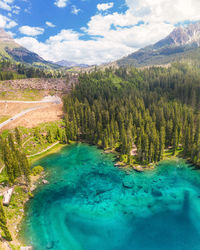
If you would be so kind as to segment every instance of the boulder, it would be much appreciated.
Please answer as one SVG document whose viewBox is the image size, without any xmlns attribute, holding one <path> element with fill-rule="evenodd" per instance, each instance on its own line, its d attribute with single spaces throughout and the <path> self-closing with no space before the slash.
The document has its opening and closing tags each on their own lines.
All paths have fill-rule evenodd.
<svg viewBox="0 0 200 250">
<path fill-rule="evenodd" d="M 46 249 L 52 249 L 54 246 L 54 242 L 52 241 L 48 243 L 46 247 Z"/>
<path fill-rule="evenodd" d="M 124 188 L 126 188 L 130 189 L 134 187 L 134 181 L 132 176 L 125 176 L 122 182 Z"/>
<path fill-rule="evenodd" d="M 10 202 L 14 189 L 15 188 L 11 188 L 9 189 L 3 193 L 3 205 L 8 206 Z"/>
<path fill-rule="evenodd" d="M 152 195 L 155 197 L 161 197 L 162 196 L 162 192 L 161 191 L 156 189 L 152 189 Z"/>
<path fill-rule="evenodd" d="M 44 184 L 49 184 L 49 182 L 47 180 L 43 179 L 42 182 Z"/>
</svg>

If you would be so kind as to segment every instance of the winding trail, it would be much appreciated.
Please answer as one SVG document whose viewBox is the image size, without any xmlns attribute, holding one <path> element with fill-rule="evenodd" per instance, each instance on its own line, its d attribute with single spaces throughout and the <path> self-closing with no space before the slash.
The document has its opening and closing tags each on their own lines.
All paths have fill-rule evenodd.
<svg viewBox="0 0 200 250">
<path fill-rule="evenodd" d="M 46 103 L 50 103 L 61 104 L 62 102 L 60 97 L 56 96 L 48 96 L 44 97 L 41 101 L 24 101 L 8 100 L 0 100 L 0 103 L 22 103 L 35 104 Z"/>
<path fill-rule="evenodd" d="M 54 143 L 45 149 L 37 153 L 32 155 L 29 155 L 27 156 L 28 158 L 33 157 L 39 155 L 47 151 L 52 148 L 56 145 L 59 144 L 59 141 L 58 141 Z"/>
<path fill-rule="evenodd" d="M 52 148 L 56 145 L 59 144 L 59 141 L 58 141 L 54 143 L 45 149 L 39 152 L 32 155 L 27 155 L 27 158 L 30 158 L 41 154 L 47 151 Z M 0 170 L 0 175 L 1 173 L 5 167 L 5 164 Z"/>
</svg>

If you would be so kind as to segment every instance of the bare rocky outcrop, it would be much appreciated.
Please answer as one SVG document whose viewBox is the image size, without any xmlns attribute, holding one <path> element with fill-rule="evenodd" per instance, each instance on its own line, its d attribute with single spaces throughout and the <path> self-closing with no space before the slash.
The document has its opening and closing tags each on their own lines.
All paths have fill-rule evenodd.
<svg viewBox="0 0 200 250">
<path fill-rule="evenodd" d="M 49 79 L 43 78 L 32 78 L 28 79 L 12 80 L 5 81 L 1 82 L 0 87 L 0 91 L 7 91 L 20 90 L 27 89 L 34 90 L 32 89 L 39 90 L 53 90 L 62 93 L 68 93 L 72 88 L 72 87 L 78 83 L 78 77 L 77 75 L 73 75 L 68 77 L 68 79 L 64 78 Z"/>
<path fill-rule="evenodd" d="M 198 23 L 191 24 L 184 28 L 185 27 L 179 27 L 174 30 L 169 36 L 174 42 L 175 45 L 183 45 L 195 43 L 198 46 L 200 46 L 200 22 L 196 22 Z"/>
</svg>

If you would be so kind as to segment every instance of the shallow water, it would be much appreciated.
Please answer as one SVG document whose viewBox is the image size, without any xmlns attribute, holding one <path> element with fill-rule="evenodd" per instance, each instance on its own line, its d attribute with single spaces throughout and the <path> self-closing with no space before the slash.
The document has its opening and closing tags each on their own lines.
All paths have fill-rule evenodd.
<svg viewBox="0 0 200 250">
<path fill-rule="evenodd" d="M 130 172 L 129 174 L 113 166 L 114 156 L 105 154 L 95 147 L 84 144 L 75 144 L 64 148 L 59 153 L 43 158 L 34 165 L 43 165 L 48 175 L 47 179 L 51 184 L 41 186 L 36 190 L 34 198 L 27 204 L 26 215 L 23 225 L 22 235 L 26 243 L 33 246 L 37 250 L 49 249 L 64 250 L 167 250 L 200 250 L 200 172 L 193 169 L 181 160 L 167 161 L 163 162 L 153 171 L 142 173 Z"/>
</svg>

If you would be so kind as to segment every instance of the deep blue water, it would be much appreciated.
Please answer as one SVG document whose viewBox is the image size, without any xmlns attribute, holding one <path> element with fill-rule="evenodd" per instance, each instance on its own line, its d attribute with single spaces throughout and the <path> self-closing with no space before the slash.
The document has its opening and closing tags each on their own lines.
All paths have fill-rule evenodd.
<svg viewBox="0 0 200 250">
<path fill-rule="evenodd" d="M 113 156 L 105 154 L 95 147 L 84 144 L 76 144 L 63 148 L 60 152 L 42 159 L 34 165 L 42 165 L 47 173 L 49 184 L 39 186 L 35 192 L 35 197 L 27 204 L 26 215 L 23 225 L 22 235 L 27 245 L 32 245 L 37 250 L 49 249 L 60 250 L 154 250 L 200 250 L 200 172 L 188 165 L 182 160 L 164 161 L 154 170 L 143 173 L 127 172 L 114 167 Z"/>
</svg>

